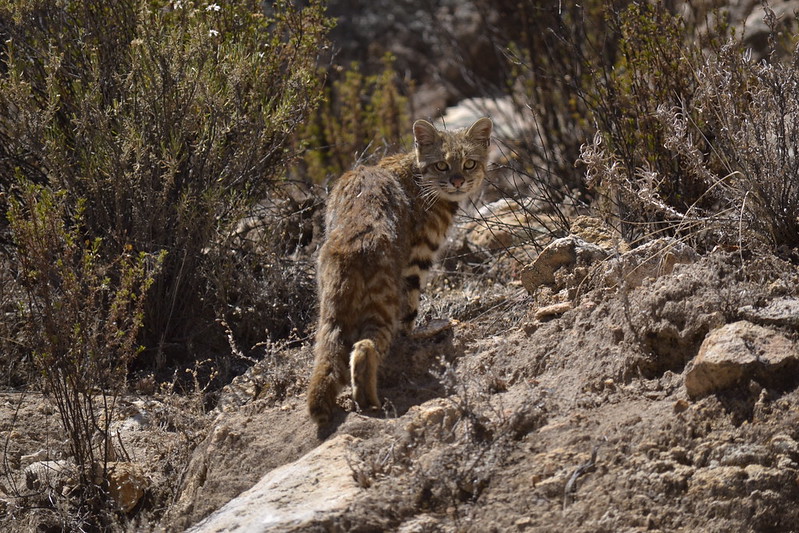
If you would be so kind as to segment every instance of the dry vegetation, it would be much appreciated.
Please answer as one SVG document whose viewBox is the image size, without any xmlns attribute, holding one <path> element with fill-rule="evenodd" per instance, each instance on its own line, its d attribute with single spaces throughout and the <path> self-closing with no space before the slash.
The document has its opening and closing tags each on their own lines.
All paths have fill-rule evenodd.
<svg viewBox="0 0 799 533">
<path fill-rule="evenodd" d="M 394 387 L 405 369 L 388 369 L 387 390 L 397 393 L 393 415 L 430 398 L 443 398 L 453 421 L 445 432 L 422 427 L 390 455 L 380 439 L 358 445 L 350 465 L 359 483 L 397 505 L 395 514 L 369 517 L 348 518 L 377 528 L 394 527 L 416 514 L 446 517 L 439 525 L 460 529 L 492 523 L 478 506 L 497 491 L 493 470 L 524 463 L 521 445 L 545 453 L 525 440 L 560 411 L 534 381 L 553 363 L 549 344 L 567 342 L 552 329 L 533 342 L 538 354 L 516 362 L 480 345 L 479 335 L 500 336 L 529 326 L 529 309 L 542 303 L 593 303 L 564 321 L 607 320 L 631 346 L 628 358 L 601 362 L 610 382 L 579 394 L 621 403 L 621 379 L 635 395 L 683 370 L 689 354 L 716 322 L 707 316 L 677 318 L 660 309 L 669 301 L 694 298 L 732 322 L 745 302 L 722 279 L 762 300 L 791 293 L 799 251 L 799 54 L 792 19 L 780 20 L 766 7 L 769 41 L 755 59 L 724 10 L 611 0 L 580 2 L 466 2 L 480 39 L 464 37 L 446 2 L 420 2 L 416 14 L 425 43 L 407 42 L 406 55 L 395 55 L 384 42 L 357 49 L 328 41 L 333 27 L 322 2 L 230 3 L 120 0 L 76 2 L 0 2 L 0 362 L 9 418 L 2 421 L 1 525 L 12 529 L 112 531 L 184 526 L 211 510 L 178 501 L 192 476 L 191 455 L 210 429 L 210 409 L 236 409 L 256 397 L 270 408 L 296 400 L 304 391 L 314 313 L 313 256 L 323 232 L 320 215 L 327 183 L 350 165 L 407 147 L 410 121 L 425 105 L 420 93 L 444 86 L 447 104 L 476 95 L 499 127 L 495 168 L 482 201 L 464 209 L 464 227 L 487 228 L 492 238 L 475 243 L 459 233 L 432 285 L 427 315 L 453 317 L 467 324 L 459 341 L 437 339 L 429 354 L 444 355 L 437 365 L 419 364 L 424 342 L 413 345 L 414 401 Z M 662 237 L 689 245 L 704 258 L 710 289 L 700 287 L 699 277 L 630 304 L 627 284 L 595 282 L 596 264 L 555 288 L 527 297 L 516 283 L 520 272 L 552 238 L 565 235 L 579 214 L 601 219 L 620 251 L 641 248 Z M 147 405 L 159 434 L 141 449 L 162 448 L 155 482 L 135 509 L 120 510 L 113 471 L 128 453 L 115 427 L 134 399 Z M 22 457 L 42 449 L 41 459 L 62 459 L 74 472 L 66 483 L 24 486 Z M 744 408 L 726 406 L 738 423 L 758 410 L 748 392 Z M 565 491 L 563 509 L 578 477 L 595 466 L 596 447 Z M 60 429 L 18 429 L 40 416 Z M 524 388 L 507 407 L 496 398 L 515 385 Z M 36 409 L 14 399 L 23 393 L 41 399 Z M 257 362 L 259 378 L 235 378 Z M 761 516 L 762 531 L 780 530 Z M 240 386 L 246 399 L 231 400 Z M 504 326 L 476 326 L 485 319 Z M 427 49 L 445 54 L 431 60 Z"/>
</svg>

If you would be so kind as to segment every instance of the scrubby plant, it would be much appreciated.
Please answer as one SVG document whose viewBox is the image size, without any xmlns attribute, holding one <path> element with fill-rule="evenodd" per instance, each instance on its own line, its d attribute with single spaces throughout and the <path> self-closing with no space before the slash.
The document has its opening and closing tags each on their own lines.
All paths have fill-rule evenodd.
<svg viewBox="0 0 799 533">
<path fill-rule="evenodd" d="M 321 183 L 351 169 L 357 161 L 369 161 L 410 145 L 409 87 L 404 84 L 393 67 L 393 57 L 388 55 L 383 58 L 382 71 L 374 74 L 364 72 L 359 63 L 353 63 L 341 72 L 333 74 L 325 93 L 325 99 L 299 133 L 298 141 L 304 148 L 301 171 L 307 179 L 315 183 Z"/>
<path fill-rule="evenodd" d="M 322 95 L 317 61 L 329 23 L 319 0 L 300 8 L 285 0 L 266 6 L 256 0 L 231 3 L 127 0 L 74 2 L 0 2 L 0 209 L 9 215 L 0 222 L 0 229 L 10 260 L 0 265 L 9 278 L 18 272 L 10 305 L 28 324 L 19 341 L 20 353 L 32 355 L 44 389 L 57 407 L 77 473 L 78 490 L 67 501 L 76 524 L 90 528 L 110 528 L 116 512 L 110 506 L 106 467 L 114 452 L 109 433 L 117 396 L 125 391 L 131 367 L 176 366 L 182 357 L 207 357 L 202 348 L 226 347 L 225 325 L 241 317 L 229 312 L 244 298 L 269 300 L 283 277 L 268 275 L 283 266 L 275 261 L 259 263 L 257 256 L 274 258 L 277 250 L 253 250 L 242 263 L 230 237 L 242 218 L 262 199 L 276 197 L 275 186 L 285 175 L 292 135 Z M 252 319 L 229 326 L 245 324 L 267 338 L 263 323 Z M 236 276 L 226 275 L 241 266 L 251 269 Z"/>
<path fill-rule="evenodd" d="M 85 200 L 82 224 L 89 239 L 102 238 L 105 245 L 97 251 L 108 259 L 121 254 L 127 244 L 147 253 L 168 252 L 143 310 L 142 341 L 159 364 L 205 345 L 224 344 L 224 333 L 216 322 L 221 311 L 236 303 L 224 299 L 235 291 L 218 287 L 229 253 L 220 249 L 223 238 L 284 173 L 289 138 L 321 97 L 317 59 L 328 25 L 321 2 L 314 1 L 301 9 L 284 0 L 266 7 L 256 1 L 229 3 L 123 0 L 112 2 L 89 0 L 78 2 L 0 2 L 0 32 L 4 41 L 0 62 L 0 173 L 0 185 L 12 194 L 19 175 L 60 192 L 69 206 Z"/>
<path fill-rule="evenodd" d="M 581 155 L 589 185 L 597 190 L 604 212 L 618 218 L 625 237 L 633 241 L 664 233 L 693 239 L 700 246 L 740 243 L 745 231 L 775 248 L 797 246 L 797 203 L 799 191 L 795 178 L 799 167 L 793 148 L 799 137 L 795 119 L 797 90 L 795 56 L 779 61 L 776 36 L 776 19 L 766 5 L 765 12 L 772 28 L 772 52 L 766 60 L 755 62 L 740 40 L 723 24 L 710 28 L 703 41 L 693 40 L 682 21 L 653 5 L 632 5 L 617 18 L 621 32 L 619 63 L 598 92 L 598 100 L 591 108 L 599 129 L 592 142 L 585 144 Z"/>
<path fill-rule="evenodd" d="M 732 41 L 697 68 L 697 77 L 701 82 L 693 108 L 682 105 L 676 109 L 663 109 L 661 114 L 670 128 L 667 146 L 690 164 L 686 169 L 698 179 L 703 178 L 723 191 L 742 228 L 752 229 L 774 249 L 799 247 L 799 156 L 796 151 L 799 144 L 799 75 L 799 48 L 784 62 L 772 55 L 770 60 L 758 62 L 738 42 Z M 691 149 L 690 140 L 701 135 L 709 136 L 712 152 L 706 155 Z M 697 115 L 697 120 L 689 120 L 690 115 Z"/>
<path fill-rule="evenodd" d="M 84 234 L 85 203 L 70 207 L 66 194 L 53 194 L 43 187 L 30 185 L 22 190 L 19 199 L 12 199 L 9 217 L 18 252 L 22 285 L 26 292 L 27 341 L 33 351 L 35 364 L 43 379 L 45 388 L 57 407 L 67 440 L 71 459 L 77 468 L 77 484 L 80 491 L 76 507 L 93 513 L 108 508 L 108 461 L 114 455 L 110 429 L 117 399 L 125 387 L 128 365 L 141 349 L 137 341 L 142 322 L 146 294 L 160 268 L 164 254 L 150 254 L 135 251 L 127 245 L 117 257 L 110 257 L 103 249 L 105 242 L 99 238 L 87 238 Z"/>
</svg>

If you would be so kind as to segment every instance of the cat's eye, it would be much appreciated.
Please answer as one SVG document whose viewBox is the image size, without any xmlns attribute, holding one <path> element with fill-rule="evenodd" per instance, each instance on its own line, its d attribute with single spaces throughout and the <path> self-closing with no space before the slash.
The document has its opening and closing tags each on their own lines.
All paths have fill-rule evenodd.
<svg viewBox="0 0 799 533">
<path fill-rule="evenodd" d="M 463 168 L 466 170 L 471 170 L 475 168 L 477 164 L 476 160 L 468 159 L 463 163 Z"/>
<path fill-rule="evenodd" d="M 437 170 L 441 172 L 447 171 L 449 169 L 449 165 L 445 162 L 444 161 L 440 161 L 435 164 L 436 171 Z"/>
</svg>

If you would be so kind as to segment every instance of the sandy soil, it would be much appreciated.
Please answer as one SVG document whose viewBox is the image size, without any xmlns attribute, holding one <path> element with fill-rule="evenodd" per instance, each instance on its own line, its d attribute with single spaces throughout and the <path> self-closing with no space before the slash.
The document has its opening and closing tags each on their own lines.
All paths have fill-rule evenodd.
<svg viewBox="0 0 799 533">
<path fill-rule="evenodd" d="M 691 400 L 683 387 L 685 370 L 709 330 L 740 318 L 742 308 L 797 294 L 797 268 L 775 257 L 744 258 L 738 253 L 717 252 L 635 288 L 592 288 L 570 300 L 572 309 L 538 320 L 535 311 L 561 298 L 554 294 L 530 296 L 500 263 L 481 273 L 440 274 L 426 300 L 427 319 L 446 317 L 457 321 L 451 328 L 434 321 L 413 338 L 399 339 L 381 377 L 381 393 L 387 400 L 384 413 L 340 412 L 333 425 L 319 432 L 305 414 L 303 393 L 311 362 L 310 346 L 272 347 L 264 359 L 220 393 L 216 409 L 206 412 L 200 399 L 156 393 L 123 399 L 118 414 L 119 449 L 142 468 L 148 484 L 144 496 L 123 519 L 127 529 L 179 531 L 198 521 L 253 484 L 271 469 L 295 460 L 335 434 L 350 434 L 362 439 L 352 448 L 352 473 L 366 489 L 355 505 L 328 527 L 366 531 L 795 531 L 799 522 L 799 444 L 799 376 L 788 376 L 776 389 L 751 378 L 703 399 Z M 0 433 L 4 447 L 0 494 L 5 512 L 0 525 L 21 531 L 52 531 L 79 527 L 69 503 L 69 481 L 39 480 L 24 471 L 38 461 L 63 459 L 68 453 L 56 411 L 42 395 L 6 393 L 0 397 Z M 397 417 L 418 408 L 420 423 L 400 424 Z M 432 407 L 446 416 L 433 423 L 423 417 Z M 796 329 L 775 327 L 792 339 Z"/>
</svg>

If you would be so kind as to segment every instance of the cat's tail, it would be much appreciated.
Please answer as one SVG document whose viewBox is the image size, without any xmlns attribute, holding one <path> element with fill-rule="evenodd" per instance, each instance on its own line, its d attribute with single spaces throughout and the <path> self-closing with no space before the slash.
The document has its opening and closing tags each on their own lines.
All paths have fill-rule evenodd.
<svg viewBox="0 0 799 533">
<path fill-rule="evenodd" d="M 340 338 L 340 331 L 331 325 L 320 324 L 318 329 L 314 348 L 315 354 L 315 362 L 307 393 L 307 403 L 310 416 L 318 425 L 324 425 L 329 421 L 336 404 L 336 398 L 346 379 L 346 351 Z"/>
</svg>

